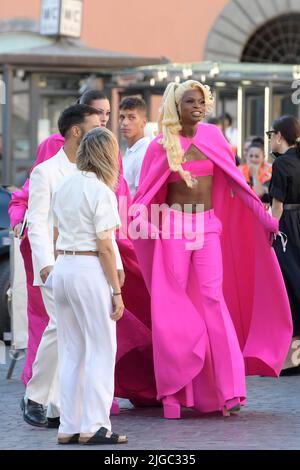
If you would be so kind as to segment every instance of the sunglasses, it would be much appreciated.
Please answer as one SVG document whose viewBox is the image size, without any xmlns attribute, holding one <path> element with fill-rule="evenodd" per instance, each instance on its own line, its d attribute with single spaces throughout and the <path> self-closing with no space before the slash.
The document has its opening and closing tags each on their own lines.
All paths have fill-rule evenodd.
<svg viewBox="0 0 300 470">
<path fill-rule="evenodd" d="M 273 130 L 268 130 L 270 131 L 266 131 L 266 134 L 269 140 L 271 139 L 272 135 L 273 134 L 277 134 L 277 131 Z"/>
</svg>

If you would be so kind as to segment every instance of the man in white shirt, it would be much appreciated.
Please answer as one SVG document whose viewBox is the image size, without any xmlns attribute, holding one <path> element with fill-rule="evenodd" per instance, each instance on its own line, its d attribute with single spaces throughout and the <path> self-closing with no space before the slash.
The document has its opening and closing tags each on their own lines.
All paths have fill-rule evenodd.
<svg viewBox="0 0 300 470">
<path fill-rule="evenodd" d="M 233 121 L 232 117 L 229 113 L 225 113 L 223 117 L 223 122 L 224 132 L 225 136 L 229 142 L 233 147 L 237 147 L 238 141 L 238 134 L 237 129 L 233 127 Z"/>
<path fill-rule="evenodd" d="M 121 102 L 119 108 L 119 122 L 121 132 L 127 143 L 127 149 L 123 158 L 123 167 L 125 180 L 127 181 L 131 197 L 133 199 L 138 187 L 141 169 L 145 154 L 150 141 L 150 137 L 144 137 L 144 129 L 147 123 L 146 110 L 146 105 L 144 100 L 138 97 L 132 96 L 134 97 L 125 97 Z"/>
<path fill-rule="evenodd" d="M 31 246 L 34 275 L 34 285 L 40 286 L 44 304 L 49 317 L 49 323 L 44 332 L 33 367 L 33 375 L 27 386 L 25 396 L 21 403 L 24 420 L 29 424 L 42 427 L 47 426 L 52 421 L 53 427 L 57 426 L 59 411 L 59 405 L 57 383 L 57 343 L 56 320 L 54 312 L 54 302 L 52 290 L 46 288 L 44 284 L 53 268 L 54 263 L 53 218 L 51 205 L 54 191 L 57 186 L 64 177 L 76 171 L 76 153 L 83 136 L 91 129 L 100 127 L 100 112 L 96 109 L 83 104 L 77 104 L 65 109 L 60 116 L 58 123 L 58 127 L 61 134 L 65 139 L 65 144 L 55 156 L 35 167 L 30 176 L 28 214 L 28 233 Z M 45 416 L 44 407 L 50 404 L 48 411 L 48 422 Z"/>
</svg>

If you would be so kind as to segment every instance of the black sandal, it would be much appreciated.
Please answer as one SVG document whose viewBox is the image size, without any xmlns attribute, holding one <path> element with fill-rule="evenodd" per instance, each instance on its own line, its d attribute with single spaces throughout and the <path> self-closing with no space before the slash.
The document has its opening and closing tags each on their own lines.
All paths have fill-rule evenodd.
<svg viewBox="0 0 300 470">
<path fill-rule="evenodd" d="M 85 445 L 107 444 L 120 444 L 127 443 L 129 439 L 125 436 L 121 436 L 113 432 L 110 436 L 106 436 L 109 431 L 105 428 L 101 427 L 94 435 L 89 438 L 85 438 L 81 437 L 79 439 L 79 443 Z M 125 439 L 120 441 L 120 437 L 125 437 Z"/>
<path fill-rule="evenodd" d="M 78 433 L 73 435 L 65 437 L 58 437 L 57 443 L 60 444 L 74 444 L 79 442 L 79 438 L 80 434 Z"/>
</svg>

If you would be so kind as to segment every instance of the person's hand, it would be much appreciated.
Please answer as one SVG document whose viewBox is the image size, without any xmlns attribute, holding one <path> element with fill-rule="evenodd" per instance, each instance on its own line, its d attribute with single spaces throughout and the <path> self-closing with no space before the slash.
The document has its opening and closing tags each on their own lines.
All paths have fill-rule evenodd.
<svg viewBox="0 0 300 470">
<path fill-rule="evenodd" d="M 49 275 L 53 269 L 53 266 L 48 266 L 44 268 L 40 271 L 40 276 L 42 280 L 43 283 L 45 283 Z"/>
<path fill-rule="evenodd" d="M 121 319 L 123 315 L 124 309 L 124 305 L 123 300 L 121 295 L 113 295 L 112 301 L 113 305 L 113 312 L 111 316 L 112 320 L 117 321 Z"/>
<path fill-rule="evenodd" d="M 118 272 L 119 283 L 121 288 L 124 286 L 125 280 L 125 275 L 124 270 L 120 270 L 116 271 Z"/>
<path fill-rule="evenodd" d="M 258 175 L 259 171 L 259 165 L 254 164 L 249 162 L 248 164 L 251 176 L 253 176 Z"/>
<path fill-rule="evenodd" d="M 22 225 L 24 224 L 20 223 L 16 225 L 13 230 L 14 234 L 15 239 L 16 238 L 19 238 L 20 236 L 21 231 L 22 227 Z M 21 239 L 25 238 L 23 237 L 25 236 L 21 237 Z"/>
</svg>

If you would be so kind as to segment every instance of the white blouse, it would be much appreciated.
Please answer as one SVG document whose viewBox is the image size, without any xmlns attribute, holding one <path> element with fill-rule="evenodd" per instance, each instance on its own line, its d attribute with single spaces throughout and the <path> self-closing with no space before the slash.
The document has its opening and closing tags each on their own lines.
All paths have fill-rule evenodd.
<svg viewBox="0 0 300 470">
<path fill-rule="evenodd" d="M 97 251 L 97 234 L 107 230 L 113 230 L 121 226 L 116 197 L 113 191 L 92 172 L 87 172 L 77 171 L 77 172 L 63 179 L 54 192 L 52 206 L 54 218 L 54 226 L 58 228 L 59 236 L 56 245 L 56 250 L 77 251 Z M 122 269 L 122 264 L 118 248 L 113 236 L 113 243 L 115 250 L 117 261 L 117 269 Z"/>
</svg>

